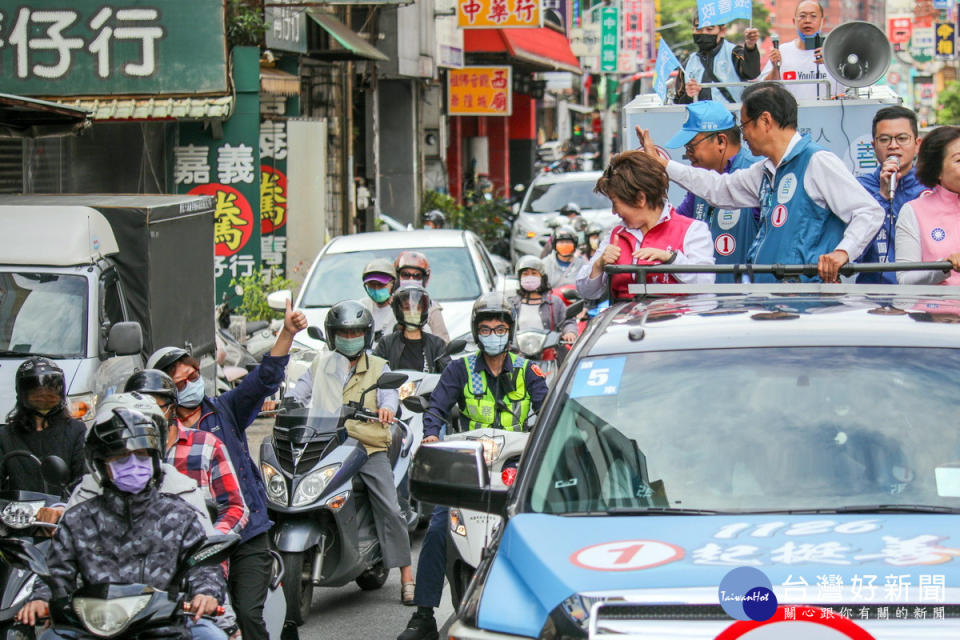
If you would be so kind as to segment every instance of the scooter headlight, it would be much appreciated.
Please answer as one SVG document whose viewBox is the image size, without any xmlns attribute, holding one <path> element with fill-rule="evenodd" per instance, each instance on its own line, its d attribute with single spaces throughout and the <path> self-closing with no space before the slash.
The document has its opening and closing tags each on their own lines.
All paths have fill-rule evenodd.
<svg viewBox="0 0 960 640">
<path fill-rule="evenodd" d="M 527 356 L 534 356 L 540 353 L 547 338 L 547 334 L 535 332 L 524 332 L 517 335 L 516 339 L 518 347 L 521 353 Z"/>
<path fill-rule="evenodd" d="M 0 513 L 0 520 L 8 527 L 17 529 L 21 529 L 32 526 L 37 512 L 44 504 L 43 500 L 33 502 L 11 502 L 6 505 Z"/>
<path fill-rule="evenodd" d="M 105 637 L 118 634 L 128 626 L 133 617 L 146 607 L 151 599 L 151 595 L 138 595 L 107 600 L 81 597 L 74 598 L 71 605 L 80 618 L 87 630 L 96 635 Z"/>
<path fill-rule="evenodd" d="M 309 474 L 302 479 L 294 493 L 293 504 L 294 507 L 306 505 L 316 501 L 339 469 L 341 465 L 338 463 L 320 469 Z"/>
<path fill-rule="evenodd" d="M 287 506 L 288 502 L 288 495 L 286 481 L 282 474 L 278 470 L 266 463 L 261 463 L 261 469 L 266 487 L 266 493 L 269 500 L 275 504 L 282 506 Z"/>
<path fill-rule="evenodd" d="M 492 437 L 484 437 L 466 438 L 480 443 L 482 447 L 485 462 L 488 466 L 497 458 L 505 442 L 505 436 L 496 436 Z"/>
</svg>

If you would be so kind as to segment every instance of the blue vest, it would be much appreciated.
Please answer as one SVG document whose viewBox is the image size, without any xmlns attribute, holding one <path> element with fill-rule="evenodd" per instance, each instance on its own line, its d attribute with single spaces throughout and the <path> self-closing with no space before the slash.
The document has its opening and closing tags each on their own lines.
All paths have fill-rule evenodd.
<svg viewBox="0 0 960 640">
<path fill-rule="evenodd" d="M 714 242 L 714 249 L 716 264 L 743 264 L 747 261 L 748 252 L 757 235 L 758 227 L 752 207 L 735 210 L 719 209 L 710 205 L 706 200 L 698 196 L 694 200 L 693 218 L 708 223 Z M 744 145 L 727 167 L 728 173 L 751 166 L 762 159 L 752 155 Z M 729 274 L 717 274 L 716 283 L 734 283 L 734 277 Z"/>
<path fill-rule="evenodd" d="M 713 74 L 719 82 L 741 82 L 733 63 L 733 50 L 736 45 L 724 39 L 720 50 L 713 59 Z M 698 55 L 694 53 L 689 56 L 684 69 L 685 74 L 700 83 L 705 69 Z M 725 87 L 726 91 L 733 97 L 733 102 L 739 102 L 743 89 L 742 87 Z M 719 88 L 711 88 L 711 95 L 713 100 L 724 103 L 728 102 Z"/>
<path fill-rule="evenodd" d="M 892 203 L 880 195 L 879 166 L 873 173 L 858 176 L 857 180 L 875 199 L 885 211 L 884 222 L 874 239 L 866 248 L 863 254 L 856 262 L 868 263 L 887 262 L 892 263 L 896 260 L 894 243 L 897 218 L 900 210 L 904 204 L 919 197 L 927 188 L 916 179 L 914 167 L 902 178 L 898 180 Z M 864 273 L 857 276 L 857 283 L 876 283 L 897 284 L 895 271 L 881 273 Z"/>
<path fill-rule="evenodd" d="M 759 195 L 761 206 L 761 226 L 757 237 L 748 254 L 748 261 L 757 264 L 817 264 L 820 255 L 833 251 L 840 242 L 847 224 L 825 207 L 817 205 L 804 190 L 804 178 L 811 156 L 824 148 L 813 143 L 808 136 L 803 136 L 777 168 L 774 183 L 771 187 L 769 174 L 765 171 Z M 755 277 L 756 282 L 776 282 L 775 278 L 771 275 Z"/>
</svg>

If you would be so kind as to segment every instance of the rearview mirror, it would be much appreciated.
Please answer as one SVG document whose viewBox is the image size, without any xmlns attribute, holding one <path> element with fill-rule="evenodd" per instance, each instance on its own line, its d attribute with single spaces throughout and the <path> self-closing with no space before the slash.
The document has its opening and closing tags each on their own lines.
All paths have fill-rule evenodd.
<svg viewBox="0 0 960 640">
<path fill-rule="evenodd" d="M 417 450 L 409 471 L 411 495 L 421 502 L 459 508 L 465 508 L 483 512 L 502 515 L 505 509 L 508 491 L 491 488 L 487 466 L 484 460 L 482 443 L 472 441 L 450 441 L 423 445 Z"/>
<path fill-rule="evenodd" d="M 239 542 L 240 536 L 234 533 L 212 535 L 207 537 L 198 550 L 193 551 L 188 557 L 186 563 L 189 567 L 202 566 L 209 566 L 218 564 L 229 557 L 233 546 Z"/>
<path fill-rule="evenodd" d="M 115 323 L 111 326 L 106 343 L 105 350 L 110 353 L 120 356 L 125 356 L 138 354 L 141 350 L 143 346 L 142 330 L 139 322 L 129 321 Z"/>
<path fill-rule="evenodd" d="M 310 338 L 321 341 L 324 340 L 324 335 L 322 331 L 319 327 L 314 326 L 310 325 L 312 326 L 308 326 L 307 333 Z"/>
<path fill-rule="evenodd" d="M 581 299 L 568 306 L 565 311 L 565 318 L 570 319 L 575 317 L 580 314 L 584 307 L 584 301 Z"/>
<path fill-rule="evenodd" d="M 462 352 L 466 346 L 466 340 L 462 339 L 455 339 L 447 344 L 441 353 L 441 357 L 451 355 Z"/>
<path fill-rule="evenodd" d="M 270 309 L 278 311 L 285 311 L 287 300 L 292 300 L 292 292 L 288 289 L 284 289 L 273 292 L 267 295 L 267 304 Z"/>
<path fill-rule="evenodd" d="M 41 474 L 44 481 L 48 484 L 62 489 L 70 480 L 70 472 L 68 467 L 64 460 L 58 456 L 52 455 L 46 457 L 41 460 Z"/>
<path fill-rule="evenodd" d="M 421 396 L 413 395 L 405 398 L 402 403 L 405 408 L 415 413 L 424 413 L 429 407 L 429 402 Z"/>
<path fill-rule="evenodd" d="M 385 372 L 378 378 L 376 387 L 382 389 L 397 389 L 403 385 L 407 380 L 407 374 L 396 372 Z"/>
</svg>

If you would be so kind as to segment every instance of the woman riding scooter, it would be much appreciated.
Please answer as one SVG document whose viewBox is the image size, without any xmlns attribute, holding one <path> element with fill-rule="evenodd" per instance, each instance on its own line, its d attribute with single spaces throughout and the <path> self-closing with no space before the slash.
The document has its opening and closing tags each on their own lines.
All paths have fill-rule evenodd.
<svg viewBox="0 0 960 640">
<path fill-rule="evenodd" d="M 418 284 L 409 284 L 400 287 L 393 295 L 391 304 L 397 323 L 397 329 L 392 333 L 382 338 L 373 350 L 374 355 L 386 360 L 392 369 L 406 369 L 431 373 L 439 373 L 449 362 L 449 358 L 444 359 L 438 367 L 437 361 L 447 342 L 435 335 L 422 330 L 426 324 L 431 303 L 430 297 L 426 290 Z"/>
<path fill-rule="evenodd" d="M 517 263 L 517 274 L 520 284 L 517 294 L 509 299 L 515 310 L 517 318 L 517 332 L 532 329 L 544 329 L 561 333 L 561 341 L 568 343 L 575 341 L 577 334 L 575 320 L 565 318 L 566 304 L 550 292 L 543 263 L 540 259 L 528 255 L 520 258 Z"/>
</svg>

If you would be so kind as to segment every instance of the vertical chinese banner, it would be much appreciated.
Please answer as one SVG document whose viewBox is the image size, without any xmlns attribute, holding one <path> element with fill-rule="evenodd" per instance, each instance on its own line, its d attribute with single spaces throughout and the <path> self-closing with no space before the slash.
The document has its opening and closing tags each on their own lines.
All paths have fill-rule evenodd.
<svg viewBox="0 0 960 640">
<path fill-rule="evenodd" d="M 232 51 L 234 84 L 236 88 L 236 103 L 230 118 L 223 123 L 222 136 L 214 138 L 210 129 L 197 122 L 183 122 L 180 127 L 179 144 L 174 151 L 174 180 L 180 193 L 211 195 L 216 201 L 214 232 L 216 293 L 218 302 L 225 297 L 232 307 L 239 306 L 239 299 L 231 283 L 235 278 L 252 274 L 260 263 L 260 241 L 259 72 L 258 49 L 254 47 L 237 47 Z"/>
<path fill-rule="evenodd" d="M 287 205 L 287 120 L 263 120 L 260 125 L 260 199 L 261 261 L 265 270 L 272 270 L 277 276 L 285 276 Z"/>
<path fill-rule="evenodd" d="M 603 72 L 616 72 L 618 65 L 619 43 L 619 10 L 615 7 L 605 7 L 600 9 L 601 31 L 601 65 L 600 70 Z"/>
</svg>

